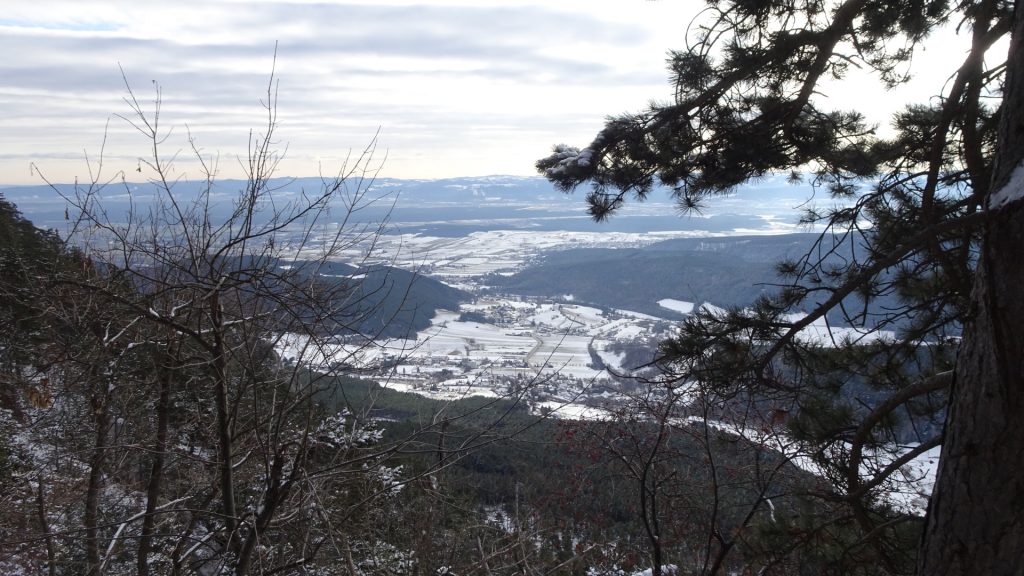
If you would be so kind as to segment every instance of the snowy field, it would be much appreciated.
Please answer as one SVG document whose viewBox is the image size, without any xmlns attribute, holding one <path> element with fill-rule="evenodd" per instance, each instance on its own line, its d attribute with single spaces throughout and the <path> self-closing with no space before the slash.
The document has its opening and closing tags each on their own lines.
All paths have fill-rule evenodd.
<svg viewBox="0 0 1024 576">
<path fill-rule="evenodd" d="M 883 330 L 872 330 L 847 327 L 831 326 L 823 316 L 815 320 L 809 325 L 799 332 L 798 338 L 805 343 L 826 346 L 838 346 L 851 343 L 864 344 L 889 341 L 893 341 L 897 338 L 894 332 Z M 807 314 L 791 314 L 784 317 L 786 321 L 795 323 L 806 318 Z"/>
<path fill-rule="evenodd" d="M 368 345 L 333 344 L 299 358 L 305 340 L 289 334 L 278 347 L 283 356 L 312 364 L 342 362 L 373 371 L 378 381 L 387 387 L 444 400 L 456 400 L 474 396 L 499 397 L 530 390 L 528 398 L 535 412 L 559 418 L 596 420 L 609 417 L 602 403 L 613 405 L 622 398 L 616 395 L 614 374 L 626 374 L 624 346 L 652 337 L 663 318 L 625 310 L 606 310 L 548 299 L 485 296 L 454 311 L 440 311 L 429 326 L 414 339 L 373 342 Z M 645 233 L 508 230 L 480 230 L 456 238 L 420 234 L 387 234 L 376 238 L 372 261 L 416 271 L 472 293 L 479 293 L 489 274 L 513 274 L 547 251 L 581 248 L 635 248 L 674 238 L 711 236 L 697 230 Z M 883 487 L 887 501 L 910 513 L 922 513 L 934 481 L 938 450 L 934 449 L 905 464 Z M 768 426 L 743 427 L 729 422 L 708 422 L 711 426 L 762 444 L 789 457 L 795 465 L 819 475 L 823 472 L 798 443 Z M 892 333 L 831 326 L 822 318 L 804 328 L 797 337 L 805 343 L 831 347 L 850 342 L 869 343 L 893 338 Z M 720 316 L 727 311 L 712 304 L 665 298 L 655 303 L 672 316 L 702 312 Z M 780 218 L 766 213 L 763 218 L 774 226 L 744 232 L 754 234 L 792 232 Z M 863 472 L 892 463 L 892 453 L 868 453 Z M 351 261 L 366 261 L 365 247 L 355 243 L 342 255 Z M 791 314 L 783 320 L 798 323 L 805 315 Z M 461 320 L 463 313 L 471 313 L 475 321 Z"/>
<path fill-rule="evenodd" d="M 390 265 L 428 275 L 457 287 L 471 289 L 487 274 L 512 274 L 544 252 L 581 248 L 637 248 L 676 238 L 708 237 L 708 232 L 689 230 L 633 233 L 627 232 L 592 232 L 532 230 L 484 230 L 457 237 L 445 237 L 420 234 L 384 234 L 374 238 L 369 263 Z M 355 241 L 338 255 L 340 259 L 350 262 L 368 262 L 369 238 L 364 241 Z M 313 242 L 291 254 L 299 259 L 317 257 L 322 251 L 322 244 Z M 787 232 L 792 230 L 761 229 L 743 232 L 747 234 L 765 234 Z"/>
<path fill-rule="evenodd" d="M 415 338 L 371 342 L 326 343 L 314 348 L 307 338 L 294 334 L 283 335 L 277 348 L 284 359 L 320 366 L 344 363 L 374 374 L 380 383 L 398 390 L 415 392 L 435 398 L 456 399 L 472 395 L 493 396 L 526 386 L 543 390 L 545 396 L 561 399 L 571 398 L 597 384 L 608 384 L 613 378 L 606 370 L 594 366 L 595 356 L 618 373 L 624 373 L 621 354 L 608 352 L 607 347 L 616 342 L 630 342 L 653 331 L 654 320 L 625 316 L 591 307 L 508 298 L 490 298 L 462 306 L 459 311 L 438 311 L 430 325 Z M 502 320 L 495 323 L 459 320 L 464 311 Z"/>
<path fill-rule="evenodd" d="M 660 307 L 685 314 L 693 313 L 694 303 L 672 299 L 662 299 L 657 302 Z"/>
</svg>

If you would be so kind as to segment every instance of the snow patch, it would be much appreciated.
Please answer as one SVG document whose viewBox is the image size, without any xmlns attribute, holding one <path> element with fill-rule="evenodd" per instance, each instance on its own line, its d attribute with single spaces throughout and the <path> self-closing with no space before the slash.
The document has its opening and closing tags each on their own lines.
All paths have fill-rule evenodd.
<svg viewBox="0 0 1024 576">
<path fill-rule="evenodd" d="M 663 308 L 664 308 L 684 314 L 688 314 L 692 313 L 695 306 L 695 303 L 672 299 L 662 299 L 656 303 Z"/>
<path fill-rule="evenodd" d="M 708 313 L 720 318 L 725 316 L 729 313 L 726 309 L 716 306 L 707 302 L 705 302 L 698 307 L 698 311 Z"/>
<path fill-rule="evenodd" d="M 613 311 L 617 314 L 627 317 L 639 320 L 658 321 L 665 320 L 662 318 L 651 315 L 633 311 L 621 309 L 614 309 Z"/>
<path fill-rule="evenodd" d="M 882 341 L 896 341 L 896 336 L 893 331 L 864 328 L 835 326 L 828 323 L 826 319 L 822 317 L 815 320 L 798 333 L 797 338 L 806 343 L 829 347 L 851 343 L 857 343 L 864 344 Z M 783 319 L 789 322 L 797 322 L 808 316 L 803 313 L 786 314 Z"/>
<path fill-rule="evenodd" d="M 1009 181 L 1005 185 L 990 196 L 988 203 L 988 209 L 993 210 L 997 210 L 1011 203 L 1015 202 L 1024 198 L 1024 160 L 1017 167 L 1012 174 Z"/>
<path fill-rule="evenodd" d="M 535 406 L 536 411 L 561 419 L 574 420 L 582 420 L 593 421 L 604 420 L 610 417 L 610 413 L 603 408 L 573 403 L 567 403 L 555 401 L 538 402 Z"/>
</svg>

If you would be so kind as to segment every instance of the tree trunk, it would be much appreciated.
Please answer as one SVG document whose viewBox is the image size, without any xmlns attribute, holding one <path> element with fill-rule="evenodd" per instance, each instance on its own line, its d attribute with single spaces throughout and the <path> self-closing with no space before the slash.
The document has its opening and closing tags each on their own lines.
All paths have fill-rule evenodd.
<svg viewBox="0 0 1024 576">
<path fill-rule="evenodd" d="M 287 457 L 284 450 L 280 450 L 274 455 L 269 476 L 264 487 L 265 493 L 258 512 L 252 522 L 252 528 L 240 547 L 234 571 L 235 576 L 246 576 L 249 572 L 255 550 L 275 515 L 278 507 L 288 496 L 292 483 L 298 475 L 300 468 L 298 458 L 293 464 L 291 477 L 286 480 L 282 478 L 287 461 Z"/>
<path fill-rule="evenodd" d="M 104 461 L 106 456 L 109 421 L 105 406 L 105 399 L 93 401 L 95 432 L 94 445 L 90 462 L 90 470 L 85 498 L 83 521 L 86 537 L 85 542 L 86 574 L 90 576 L 97 576 L 101 573 L 100 566 L 101 562 L 99 546 L 99 504 L 102 487 Z"/>
<path fill-rule="evenodd" d="M 53 534 L 50 528 L 46 510 L 44 480 L 41 474 L 37 480 L 37 490 L 36 499 L 38 520 L 40 524 L 40 531 L 43 535 L 45 539 L 46 554 L 47 562 L 47 572 L 48 576 L 56 576 L 57 565 Z"/>
<path fill-rule="evenodd" d="M 218 453 L 221 495 L 225 525 L 228 537 L 237 549 L 238 539 L 234 533 L 237 526 L 233 473 L 233 447 L 230 427 L 228 381 L 226 365 L 227 361 L 227 351 L 223 336 L 222 314 L 218 293 L 214 292 L 210 299 L 210 313 L 214 343 L 211 361 L 216 409 L 216 422 L 218 434 Z"/>
<path fill-rule="evenodd" d="M 966 327 L 958 357 L 937 481 L 930 505 L 919 562 L 920 575 L 1001 574 L 1024 574 L 1024 418 L 1024 268 L 1019 260 L 1024 252 L 1024 200 L 990 203 L 972 297 L 973 321 Z M 1024 0 L 1017 0 L 999 141 L 992 191 L 998 196 L 1024 158 L 1024 23 Z"/>
<path fill-rule="evenodd" d="M 161 494 L 164 464 L 167 447 L 168 428 L 170 408 L 170 389 L 173 375 L 170 368 L 162 365 L 159 381 L 159 394 L 156 408 L 157 418 L 156 440 L 153 449 L 151 469 L 147 486 L 146 513 L 143 519 L 137 555 L 137 564 L 136 568 L 138 576 L 149 576 L 149 557 L 152 547 L 153 533 L 156 521 L 156 509 Z"/>
</svg>

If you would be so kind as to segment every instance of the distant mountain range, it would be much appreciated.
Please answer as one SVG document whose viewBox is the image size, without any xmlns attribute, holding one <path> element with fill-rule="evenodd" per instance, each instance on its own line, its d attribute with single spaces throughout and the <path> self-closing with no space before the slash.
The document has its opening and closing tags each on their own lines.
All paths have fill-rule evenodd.
<svg viewBox="0 0 1024 576">
<path fill-rule="evenodd" d="M 388 220 L 400 231 L 452 236 L 461 235 L 473 230 L 504 229 L 543 229 L 634 232 L 696 230 L 716 233 L 763 229 L 773 222 L 794 222 L 797 208 L 813 194 L 809 187 L 788 185 L 783 177 L 773 177 L 745 187 L 730 196 L 715 199 L 700 217 L 680 218 L 668 189 L 657 190 L 644 203 L 630 203 L 608 222 L 597 225 L 586 216 L 582 194 L 563 194 L 542 177 L 487 176 L 427 180 L 377 179 L 372 182 L 369 197 L 380 199 L 371 206 L 358 212 L 358 218 L 364 221 Z M 57 184 L 54 189 L 44 185 L 0 187 L 0 192 L 38 226 L 62 230 L 67 203 L 59 195 L 74 197 L 75 185 Z M 126 214 L 131 202 L 143 209 L 153 201 L 156 188 L 150 183 L 111 184 L 100 194 L 108 213 L 115 218 Z M 302 193 L 322 189 L 321 178 L 276 178 L 269 183 L 279 204 Z M 231 200 L 247 183 L 239 180 L 224 180 L 216 183 L 212 194 L 214 218 L 226 216 L 231 207 Z M 180 200 L 193 199 L 202 189 L 204 182 L 182 180 L 173 187 Z M 334 210 L 338 215 L 344 208 L 340 200 Z"/>
<path fill-rule="evenodd" d="M 372 196 L 380 200 L 355 215 L 360 221 L 388 221 L 387 233 L 458 237 L 485 230 L 543 230 L 603 232 L 668 232 L 717 237 L 670 240 L 639 249 L 573 249 L 547 253 L 535 264 L 508 277 L 497 276 L 487 281 L 495 290 L 514 294 L 572 299 L 604 307 L 627 309 L 676 320 L 681 314 L 657 305 L 658 300 L 672 299 L 723 306 L 745 306 L 779 282 L 773 265 L 780 259 L 804 254 L 816 234 L 748 235 L 794 231 L 797 212 L 814 194 L 808 185 L 790 185 L 782 175 L 749 184 L 733 194 L 713 199 L 703 214 L 681 217 L 668 189 L 659 190 L 644 202 L 630 202 L 608 222 L 597 224 L 586 216 L 582 194 L 563 194 L 541 177 L 490 176 L 423 180 L 378 179 L 372 182 Z M 423 328 L 436 308 L 454 309 L 467 295 L 423 276 L 412 283 L 413 297 L 384 306 L 385 311 L 400 311 L 387 335 Z M 38 226 L 63 231 L 67 203 L 60 195 L 74 197 L 75 186 L 64 184 L 54 186 L 12 186 L 0 188 L 0 192 Z M 101 194 L 107 213 L 116 220 L 132 205 L 144 209 L 155 199 L 155 186 L 147 183 L 108 186 Z M 270 183 L 279 206 L 303 192 L 317 191 L 324 185 L 320 178 L 277 178 Z M 244 181 L 226 180 L 216 183 L 211 210 L 214 220 L 226 217 L 236 194 L 246 186 Z M 203 183 L 183 180 L 173 187 L 178 199 L 187 202 L 201 192 Z M 412 274 L 395 269 L 386 276 L 396 285 L 383 293 L 406 294 Z M 339 202 L 334 212 L 340 221 L 344 206 Z"/>
</svg>

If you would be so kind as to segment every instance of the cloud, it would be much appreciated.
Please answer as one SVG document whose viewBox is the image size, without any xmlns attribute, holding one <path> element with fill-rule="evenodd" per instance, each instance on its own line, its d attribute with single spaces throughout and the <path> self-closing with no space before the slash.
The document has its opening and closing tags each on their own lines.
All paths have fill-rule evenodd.
<svg viewBox="0 0 1024 576">
<path fill-rule="evenodd" d="M 44 5 L 28 0 L 13 1 L 0 22 L 0 53 L 18 56 L 0 62 L 0 182 L 24 182 L 25 157 L 48 161 L 75 156 L 102 139 L 102 130 L 113 113 L 127 113 L 122 68 L 141 103 L 151 109 L 158 85 L 162 91 L 164 123 L 202 135 L 205 149 L 244 155 L 250 126 L 258 126 L 275 50 L 282 135 L 291 147 L 285 168 L 297 175 L 318 156 L 330 155 L 320 147 L 360 146 L 382 127 L 382 144 L 391 150 L 387 170 L 408 177 L 500 172 L 526 174 L 553 141 L 590 139 L 606 115 L 642 107 L 649 99 L 668 95 L 662 61 L 669 43 L 657 39 L 681 29 L 660 17 L 642 18 L 641 11 L 682 14 L 669 3 L 590 3 L 567 0 L 555 4 L 447 1 L 434 3 L 226 2 L 187 0 L 169 3 L 50 0 Z M 110 157 L 134 158 L 140 145 L 128 127 L 114 119 L 107 144 Z M 59 178 L 71 178 L 72 163 L 56 163 Z"/>
<path fill-rule="evenodd" d="M 98 22 L 35 22 L 27 20 L 23 20 L 0 18 L 0 27 L 9 28 L 37 28 L 55 30 L 82 31 L 113 31 L 118 29 L 118 26 L 110 23 Z"/>
</svg>

